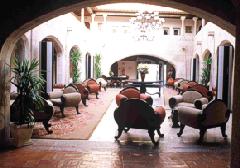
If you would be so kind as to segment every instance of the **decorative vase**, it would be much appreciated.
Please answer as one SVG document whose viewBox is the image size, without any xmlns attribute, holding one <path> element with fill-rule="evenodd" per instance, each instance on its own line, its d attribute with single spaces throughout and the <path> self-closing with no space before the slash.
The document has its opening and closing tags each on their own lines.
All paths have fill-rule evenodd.
<svg viewBox="0 0 240 168">
<path fill-rule="evenodd" d="M 145 77 L 145 73 L 140 73 L 142 83 L 143 82 L 144 82 Z"/>
</svg>

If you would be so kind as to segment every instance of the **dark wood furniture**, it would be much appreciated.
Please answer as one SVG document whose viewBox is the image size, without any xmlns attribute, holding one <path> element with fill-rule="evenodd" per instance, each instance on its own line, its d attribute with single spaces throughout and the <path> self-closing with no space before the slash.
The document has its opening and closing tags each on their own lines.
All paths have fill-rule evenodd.
<svg viewBox="0 0 240 168">
<path fill-rule="evenodd" d="M 143 93 L 147 93 L 151 95 L 158 94 L 160 98 L 161 94 L 161 89 L 163 81 L 159 80 L 160 81 L 143 81 L 145 82 L 139 81 L 135 81 L 129 80 L 127 81 L 128 85 L 127 83 L 126 87 L 132 86 L 133 87 L 138 87 L 140 88 L 140 92 Z M 147 92 L 147 89 L 148 87 L 153 88 L 158 88 L 158 92 L 152 93 Z"/>
<path fill-rule="evenodd" d="M 49 122 L 53 115 L 53 104 L 49 101 L 44 99 L 44 108 L 41 110 L 35 110 L 33 111 L 34 115 L 34 118 L 35 122 L 42 122 L 44 127 L 49 134 L 53 133 L 53 131 L 49 129 L 51 126 L 51 124 Z M 20 100 L 16 99 L 10 107 L 10 121 L 13 122 L 17 122 L 19 119 L 19 112 L 20 114 L 19 107 Z"/>
<path fill-rule="evenodd" d="M 156 129 L 158 134 L 161 138 L 165 135 L 160 133 L 160 126 L 164 120 L 165 116 L 165 109 L 162 107 L 158 107 L 154 108 L 151 106 L 151 102 L 145 101 L 148 97 L 147 95 L 142 94 L 142 96 L 138 98 L 134 98 L 139 95 L 140 95 L 140 93 L 138 89 L 129 88 L 125 89 L 116 96 L 116 101 L 118 105 L 119 105 L 114 112 L 114 117 L 116 122 L 118 126 L 118 135 L 114 138 L 118 139 L 121 135 L 123 131 L 127 132 L 128 130 L 132 128 L 137 129 L 147 129 L 150 137 L 154 145 L 158 144 L 159 143 L 155 141 L 154 136 L 154 132 Z"/>
<path fill-rule="evenodd" d="M 106 80 L 109 81 L 110 81 L 109 84 L 111 87 L 115 87 L 113 86 L 119 87 L 123 86 L 127 83 L 124 81 L 130 78 L 126 75 L 127 76 L 114 76 L 106 77 Z"/>
<path fill-rule="evenodd" d="M 83 85 L 88 89 L 89 93 L 95 93 L 96 95 L 96 99 L 98 99 L 98 94 L 100 93 L 97 93 L 101 90 L 101 86 L 97 83 L 95 79 L 89 78 L 90 79 L 85 79 L 87 80 L 83 81 Z"/>
<path fill-rule="evenodd" d="M 178 134 L 176 134 L 180 137 L 183 133 L 183 132 L 185 125 L 189 126 L 193 128 L 201 130 L 200 131 L 200 137 L 198 141 L 200 144 L 203 140 L 203 138 L 206 131 L 211 128 L 219 127 L 221 128 L 221 132 L 223 137 L 227 137 L 226 132 L 226 124 L 229 118 L 230 114 L 230 110 L 228 110 L 225 104 L 222 100 L 218 99 L 214 100 L 208 104 L 206 106 L 203 110 L 190 107 L 185 107 L 183 106 L 178 108 L 178 116 L 180 124 L 180 130 Z"/>
<path fill-rule="evenodd" d="M 80 83 L 73 83 L 75 84 L 71 84 L 73 85 L 77 88 L 81 95 L 82 103 L 85 105 L 83 106 L 87 106 L 87 101 L 89 93 L 88 89 L 82 84 Z"/>
</svg>

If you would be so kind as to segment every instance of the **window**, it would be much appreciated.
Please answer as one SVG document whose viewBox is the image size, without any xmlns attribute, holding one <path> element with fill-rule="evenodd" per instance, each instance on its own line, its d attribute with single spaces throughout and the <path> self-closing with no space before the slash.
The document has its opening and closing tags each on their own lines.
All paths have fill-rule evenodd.
<svg viewBox="0 0 240 168">
<path fill-rule="evenodd" d="M 164 35 L 169 35 L 169 29 L 170 28 L 166 27 L 162 29 L 164 30 L 163 31 Z"/>
<path fill-rule="evenodd" d="M 176 35 L 180 35 L 180 28 L 173 28 L 173 34 Z"/>
<path fill-rule="evenodd" d="M 186 26 L 185 29 L 185 33 L 192 33 L 192 26 Z"/>
</svg>

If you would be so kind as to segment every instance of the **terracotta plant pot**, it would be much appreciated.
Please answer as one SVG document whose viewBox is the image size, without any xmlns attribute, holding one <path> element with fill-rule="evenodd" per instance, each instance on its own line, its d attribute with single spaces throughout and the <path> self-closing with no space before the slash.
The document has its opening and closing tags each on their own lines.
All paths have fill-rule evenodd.
<svg viewBox="0 0 240 168">
<path fill-rule="evenodd" d="M 31 137 L 32 137 L 33 127 L 29 127 L 26 125 L 21 126 L 17 126 L 14 124 L 13 123 L 10 127 L 11 135 L 13 139 L 12 138 L 13 142 L 12 140 L 14 146 L 17 147 L 21 147 L 25 146 L 30 145 L 32 144 Z"/>
</svg>

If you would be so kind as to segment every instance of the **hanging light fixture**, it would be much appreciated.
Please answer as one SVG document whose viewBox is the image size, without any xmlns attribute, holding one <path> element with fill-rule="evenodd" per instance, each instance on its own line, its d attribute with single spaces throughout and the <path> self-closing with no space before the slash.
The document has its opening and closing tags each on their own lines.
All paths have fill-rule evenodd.
<svg viewBox="0 0 240 168">
<path fill-rule="evenodd" d="M 160 28 L 165 21 L 163 17 L 162 19 L 159 15 L 159 12 L 155 11 L 154 12 L 150 12 L 144 11 L 146 12 L 139 12 L 136 17 L 132 17 L 130 20 L 130 22 L 133 27 L 134 32 L 136 33 L 134 37 L 137 40 L 152 40 L 154 39 L 154 35 Z"/>
</svg>

